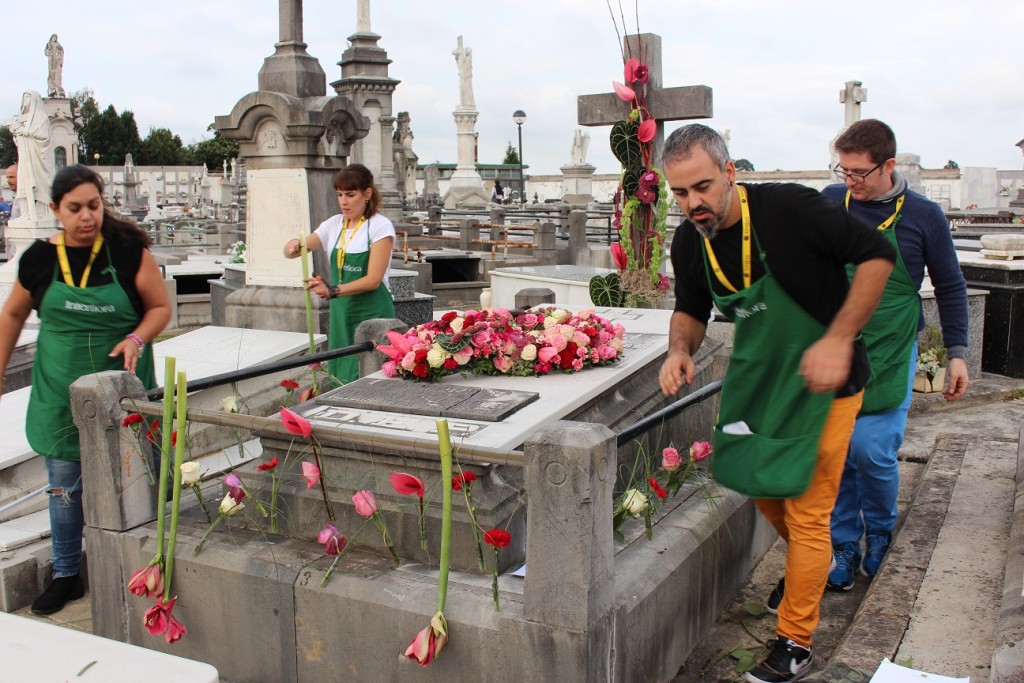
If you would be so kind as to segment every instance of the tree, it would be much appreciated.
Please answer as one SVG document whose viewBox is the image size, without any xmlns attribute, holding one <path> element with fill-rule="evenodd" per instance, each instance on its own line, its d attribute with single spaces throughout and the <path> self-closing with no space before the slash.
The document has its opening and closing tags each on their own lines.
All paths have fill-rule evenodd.
<svg viewBox="0 0 1024 683">
<path fill-rule="evenodd" d="M 735 161 L 735 166 L 738 171 L 742 171 L 751 172 L 755 171 L 754 165 L 750 161 L 745 158 L 740 159 Z"/>
<path fill-rule="evenodd" d="M 112 104 L 100 113 L 89 120 L 83 127 L 81 135 L 84 150 L 87 154 L 82 161 L 97 163 L 95 155 L 99 154 L 98 165 L 119 165 L 123 163 L 127 154 L 131 153 L 135 158 L 139 153 L 141 142 L 133 113 L 127 109 L 118 115 Z"/>
<path fill-rule="evenodd" d="M 17 152 L 12 132 L 5 126 L 0 126 L 0 171 L 17 162 Z"/>
<path fill-rule="evenodd" d="M 505 153 L 504 159 L 502 163 L 508 165 L 520 165 L 520 160 L 518 152 L 509 140 Z"/>
<path fill-rule="evenodd" d="M 79 131 L 79 156 L 84 164 L 90 157 L 90 153 L 83 138 L 83 132 L 86 126 L 99 115 L 99 106 L 91 89 L 86 87 L 70 94 L 72 112 L 74 117 L 79 119 L 79 123 L 82 127 Z"/>
<path fill-rule="evenodd" d="M 222 169 L 224 160 L 238 157 L 239 150 L 236 142 L 222 136 L 212 123 L 206 129 L 214 134 L 212 138 L 194 143 L 188 146 L 185 151 L 184 162 L 193 165 L 204 165 L 210 170 Z"/>
<path fill-rule="evenodd" d="M 943 169 L 959 170 L 960 168 L 957 162 L 953 160 L 948 160 Z"/>
<path fill-rule="evenodd" d="M 141 144 L 139 150 L 139 159 L 135 162 L 139 165 L 154 166 L 166 165 L 171 166 L 180 165 L 184 163 L 185 150 L 180 138 L 167 128 L 151 128 L 148 136 Z"/>
</svg>

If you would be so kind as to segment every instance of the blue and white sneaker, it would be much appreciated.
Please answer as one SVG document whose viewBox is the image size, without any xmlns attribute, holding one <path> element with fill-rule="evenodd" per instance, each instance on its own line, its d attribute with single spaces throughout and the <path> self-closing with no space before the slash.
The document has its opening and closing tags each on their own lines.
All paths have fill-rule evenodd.
<svg viewBox="0 0 1024 683">
<path fill-rule="evenodd" d="M 861 562 L 861 557 L 859 543 L 855 542 L 848 542 L 833 547 L 834 569 L 829 573 L 826 585 L 828 589 L 836 591 L 848 591 L 853 587 L 856 571 Z"/>
<path fill-rule="evenodd" d="M 891 544 L 892 537 L 890 532 L 880 531 L 868 531 L 866 538 L 866 551 L 861 568 L 862 573 L 866 576 L 873 577 L 877 574 L 881 564 L 887 553 Z"/>
</svg>

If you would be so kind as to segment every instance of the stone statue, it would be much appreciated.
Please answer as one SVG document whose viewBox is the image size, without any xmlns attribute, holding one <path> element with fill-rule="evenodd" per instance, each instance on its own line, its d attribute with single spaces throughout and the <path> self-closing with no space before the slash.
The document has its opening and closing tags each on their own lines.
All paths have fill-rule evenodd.
<svg viewBox="0 0 1024 683">
<path fill-rule="evenodd" d="M 570 164 L 574 165 L 585 165 L 587 150 L 590 139 L 589 133 L 577 128 L 575 131 L 571 148 Z"/>
<path fill-rule="evenodd" d="M 64 58 L 64 50 L 58 41 L 58 35 L 53 33 L 44 50 L 44 54 L 48 59 L 48 68 L 47 91 L 49 97 L 65 98 L 66 94 L 62 86 L 62 70 Z"/>
<path fill-rule="evenodd" d="M 475 107 L 475 100 L 472 87 L 472 50 L 463 46 L 463 38 L 460 34 L 458 38 L 458 48 L 452 53 L 455 57 L 458 66 L 460 83 L 460 107 L 467 108 Z"/>
<path fill-rule="evenodd" d="M 845 82 L 844 86 L 844 90 L 840 91 L 840 103 L 844 103 L 844 128 L 847 128 L 860 119 L 860 105 L 867 100 L 867 89 L 862 87 L 862 82 L 853 80 Z"/>
<path fill-rule="evenodd" d="M 22 99 L 21 114 L 4 122 L 13 135 L 18 155 L 17 190 L 15 200 L 20 210 L 20 217 L 34 221 L 44 220 L 49 217 L 50 189 L 53 173 L 49 151 L 51 128 L 41 95 L 35 91 L 25 91 Z"/>
</svg>

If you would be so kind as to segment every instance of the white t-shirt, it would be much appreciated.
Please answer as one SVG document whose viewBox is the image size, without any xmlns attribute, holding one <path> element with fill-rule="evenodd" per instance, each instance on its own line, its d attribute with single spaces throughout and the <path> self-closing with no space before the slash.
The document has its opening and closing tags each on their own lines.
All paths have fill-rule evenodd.
<svg viewBox="0 0 1024 683">
<path fill-rule="evenodd" d="M 396 232 L 392 222 L 380 213 L 376 213 L 361 224 L 348 242 L 346 253 L 364 253 L 368 251 L 367 231 L 369 231 L 369 243 L 374 243 L 387 237 L 396 238 Z M 344 218 L 342 214 L 337 214 L 320 224 L 314 232 L 320 240 L 322 247 L 330 259 L 336 246 L 344 246 L 338 243 L 344 224 Z M 390 257 L 383 279 L 384 287 L 389 287 Z"/>
</svg>

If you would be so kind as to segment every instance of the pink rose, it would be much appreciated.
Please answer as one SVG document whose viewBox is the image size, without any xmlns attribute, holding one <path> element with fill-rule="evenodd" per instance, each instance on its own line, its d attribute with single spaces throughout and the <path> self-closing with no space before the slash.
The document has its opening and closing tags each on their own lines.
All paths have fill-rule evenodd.
<svg viewBox="0 0 1024 683">
<path fill-rule="evenodd" d="M 362 490 L 353 495 L 353 501 L 355 505 L 355 510 L 357 514 L 365 518 L 372 517 L 377 511 L 378 507 L 372 492 L 367 490 Z"/>
<path fill-rule="evenodd" d="M 699 462 L 708 458 L 712 452 L 712 448 L 709 442 L 705 441 L 695 441 L 689 449 L 690 457 L 694 462 Z"/>
<path fill-rule="evenodd" d="M 681 466 L 681 459 L 678 450 L 672 447 L 666 447 L 663 451 L 663 456 L 662 465 L 663 469 L 669 472 L 677 471 Z"/>
</svg>

